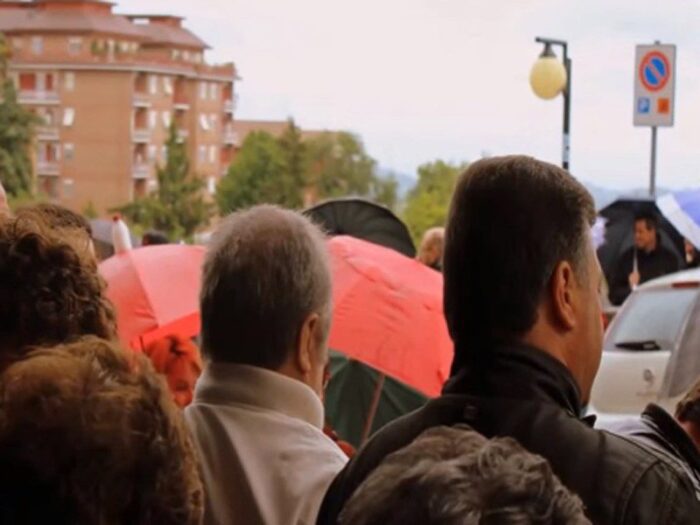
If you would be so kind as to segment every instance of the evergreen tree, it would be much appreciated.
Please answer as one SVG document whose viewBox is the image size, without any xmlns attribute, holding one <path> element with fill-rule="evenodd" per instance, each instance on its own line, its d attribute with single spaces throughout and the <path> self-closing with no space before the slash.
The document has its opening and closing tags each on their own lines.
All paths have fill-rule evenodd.
<svg viewBox="0 0 700 525">
<path fill-rule="evenodd" d="M 0 32 L 0 180 L 8 194 L 12 197 L 30 193 L 32 189 L 32 164 L 30 154 L 34 128 L 40 119 L 19 104 L 15 87 L 8 73 L 10 54 L 9 46 L 4 36 Z"/>
<path fill-rule="evenodd" d="M 179 141 L 175 124 L 171 123 L 166 144 L 167 154 L 165 166 L 157 166 L 157 190 L 151 194 L 119 208 L 126 218 L 132 222 L 146 228 L 153 228 L 165 232 L 171 239 L 190 238 L 198 228 L 207 225 L 212 214 L 211 205 L 206 202 L 202 194 L 205 184 L 203 180 L 190 174 L 190 166 L 185 143 Z"/>
</svg>

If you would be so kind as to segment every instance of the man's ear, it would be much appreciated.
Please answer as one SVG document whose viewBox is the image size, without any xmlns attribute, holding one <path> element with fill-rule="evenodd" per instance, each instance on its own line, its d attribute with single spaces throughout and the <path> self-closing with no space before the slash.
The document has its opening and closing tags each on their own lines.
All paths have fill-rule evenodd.
<svg viewBox="0 0 700 525">
<path fill-rule="evenodd" d="M 576 317 L 575 296 L 578 290 L 575 272 L 571 264 L 567 261 L 561 261 L 556 266 L 550 280 L 549 289 L 549 297 L 552 309 L 553 319 L 558 324 L 565 330 L 572 330 L 576 325 Z"/>
<path fill-rule="evenodd" d="M 299 335 L 296 352 L 296 364 L 300 371 L 304 375 L 309 374 L 312 370 L 314 361 L 318 359 L 317 354 L 317 332 L 319 328 L 320 316 L 316 313 L 312 313 L 303 322 Z"/>
</svg>

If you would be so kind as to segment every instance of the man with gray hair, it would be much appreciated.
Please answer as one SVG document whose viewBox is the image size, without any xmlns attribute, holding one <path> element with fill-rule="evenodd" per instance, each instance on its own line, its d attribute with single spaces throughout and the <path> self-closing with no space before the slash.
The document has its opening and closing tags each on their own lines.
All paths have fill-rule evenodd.
<svg viewBox="0 0 700 525">
<path fill-rule="evenodd" d="M 548 525 L 590 525 L 590 521 L 585 517 L 581 500 L 569 491 L 553 473 L 549 463 L 542 457 L 528 452 L 512 438 L 486 438 L 466 426 L 453 427 L 441 426 L 426 430 L 412 443 L 387 457 L 353 494 L 340 516 L 339 525 L 468 525 L 491 524 Z"/>
<path fill-rule="evenodd" d="M 321 399 L 328 356 L 327 343 L 331 313 L 331 279 L 324 234 L 302 215 L 273 206 L 263 205 L 230 215 L 221 223 L 210 244 L 204 265 L 201 294 L 202 346 L 205 367 L 196 388 L 193 402 L 184 412 L 200 454 L 206 493 L 205 524 L 283 525 L 314 522 L 322 498 L 333 477 L 341 470 L 347 460 L 340 448 L 322 433 L 324 414 Z"/>
</svg>

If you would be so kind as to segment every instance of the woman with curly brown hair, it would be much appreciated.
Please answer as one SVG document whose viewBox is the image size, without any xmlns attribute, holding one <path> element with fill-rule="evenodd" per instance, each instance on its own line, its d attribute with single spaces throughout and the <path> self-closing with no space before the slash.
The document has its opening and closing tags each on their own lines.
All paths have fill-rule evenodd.
<svg viewBox="0 0 700 525">
<path fill-rule="evenodd" d="M 199 525 L 202 519 L 203 495 L 194 449 L 179 411 L 174 404 L 165 384 L 144 356 L 122 352 L 115 344 L 93 337 L 85 337 L 71 344 L 33 350 L 0 373 L 0 523 L 17 525 L 47 523 L 57 525 Z"/>
<path fill-rule="evenodd" d="M 94 335 L 107 339 L 115 338 L 115 318 L 111 305 L 104 295 L 105 283 L 99 275 L 94 260 L 80 253 L 64 232 L 53 230 L 36 215 L 11 217 L 0 222 L 0 369 L 12 356 L 21 355 L 26 347 L 68 342 L 82 335 Z"/>
</svg>

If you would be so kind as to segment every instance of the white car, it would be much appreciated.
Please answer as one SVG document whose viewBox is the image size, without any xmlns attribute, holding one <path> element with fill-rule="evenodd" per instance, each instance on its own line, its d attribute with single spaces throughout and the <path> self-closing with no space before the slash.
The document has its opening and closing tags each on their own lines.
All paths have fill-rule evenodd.
<svg viewBox="0 0 700 525">
<path fill-rule="evenodd" d="M 644 283 L 633 292 L 619 310 L 605 334 L 601 366 L 593 388 L 589 412 L 598 414 L 598 424 L 602 426 L 628 416 L 639 416 L 649 402 L 657 403 L 673 413 L 676 403 L 700 375 L 700 268 L 672 274 Z"/>
</svg>

